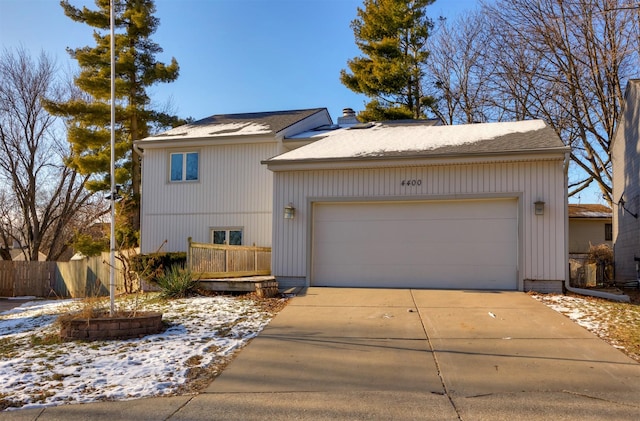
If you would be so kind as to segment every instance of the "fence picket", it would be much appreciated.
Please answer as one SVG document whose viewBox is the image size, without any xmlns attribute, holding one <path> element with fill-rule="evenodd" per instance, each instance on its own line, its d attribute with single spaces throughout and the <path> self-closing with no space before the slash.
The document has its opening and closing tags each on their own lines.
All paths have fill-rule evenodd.
<svg viewBox="0 0 640 421">
<path fill-rule="evenodd" d="M 267 247 L 234 246 L 205 243 L 198 243 L 192 242 L 189 238 L 188 265 L 193 274 L 201 279 L 206 279 L 227 277 L 229 278 L 247 276 L 270 275 L 271 271 L 271 248 Z"/>
<path fill-rule="evenodd" d="M 5 297 L 26 296 L 48 297 L 50 296 L 78 298 L 107 295 L 109 294 L 109 281 L 110 271 L 108 263 L 108 252 L 102 255 L 68 262 L 31 261 L 10 261 L 0 260 L 0 295 Z M 117 261 L 115 273 L 116 277 L 116 293 L 124 292 L 124 279 L 121 262 Z"/>
</svg>

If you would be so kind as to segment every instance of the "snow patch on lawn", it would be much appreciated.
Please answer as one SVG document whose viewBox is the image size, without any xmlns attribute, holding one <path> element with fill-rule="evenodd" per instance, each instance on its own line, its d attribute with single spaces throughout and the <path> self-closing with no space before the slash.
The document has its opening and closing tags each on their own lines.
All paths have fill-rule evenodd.
<svg viewBox="0 0 640 421">
<path fill-rule="evenodd" d="M 82 307 L 81 302 L 71 300 L 30 302 L 0 315 L 0 397 L 5 403 L 10 402 L 17 407 L 28 408 L 74 403 L 83 403 L 101 400 L 122 400 L 174 394 L 187 380 L 190 367 L 204 367 L 229 357 L 259 333 L 268 323 L 273 315 L 262 309 L 253 300 L 219 296 L 192 298 L 145 304 L 140 311 L 163 311 L 163 320 L 170 325 L 164 333 L 123 341 L 40 343 L 41 339 L 58 333 L 58 326 L 54 323 L 59 315 Z"/>
<path fill-rule="evenodd" d="M 559 295 L 534 295 L 534 298 L 543 303 L 552 309 L 566 316 L 581 326 L 601 337 L 606 336 L 608 326 L 608 322 L 600 316 L 603 311 L 603 307 L 596 302 L 584 298 L 571 296 Z"/>
</svg>

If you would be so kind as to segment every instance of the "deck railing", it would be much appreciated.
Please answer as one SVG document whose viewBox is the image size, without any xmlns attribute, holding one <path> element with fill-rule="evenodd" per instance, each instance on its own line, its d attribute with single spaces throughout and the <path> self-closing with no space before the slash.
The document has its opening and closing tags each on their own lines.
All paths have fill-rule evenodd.
<svg viewBox="0 0 640 421">
<path fill-rule="evenodd" d="M 242 246 L 224 245 L 193 242 L 190 237 L 188 240 L 187 265 L 194 275 L 201 279 L 232 278 L 239 277 L 271 275 L 271 247 Z"/>
</svg>

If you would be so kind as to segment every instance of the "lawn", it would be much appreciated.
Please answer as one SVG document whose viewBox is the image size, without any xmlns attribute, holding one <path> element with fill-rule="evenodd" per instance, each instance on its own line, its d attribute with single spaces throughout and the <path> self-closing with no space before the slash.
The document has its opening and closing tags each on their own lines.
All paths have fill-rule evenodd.
<svg viewBox="0 0 640 421">
<path fill-rule="evenodd" d="M 213 296 L 168 300 L 162 300 L 155 294 L 118 298 L 117 306 L 118 310 L 161 311 L 167 328 L 163 333 L 130 340 L 85 342 L 79 341 L 61 342 L 58 336 L 59 326 L 56 320 L 60 314 L 86 310 L 87 302 L 80 300 L 32 301 L 0 315 L 0 410 L 15 408 L 28 408 L 105 400 L 122 400 L 190 393 L 209 384 L 224 368 L 237 352 L 259 333 L 286 303 L 286 299 L 256 299 L 249 296 Z M 92 301 L 91 306 L 100 304 Z"/>
</svg>

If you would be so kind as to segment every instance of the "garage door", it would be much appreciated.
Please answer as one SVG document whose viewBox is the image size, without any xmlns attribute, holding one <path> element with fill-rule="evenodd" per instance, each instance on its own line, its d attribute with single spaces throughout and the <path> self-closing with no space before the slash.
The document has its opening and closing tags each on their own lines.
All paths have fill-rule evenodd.
<svg viewBox="0 0 640 421">
<path fill-rule="evenodd" d="M 518 235 L 517 202 L 514 198 L 495 200 L 463 200 L 416 202 L 316 203 L 313 208 L 312 255 L 311 284 L 317 286 L 482 289 L 517 290 Z"/>
</svg>

